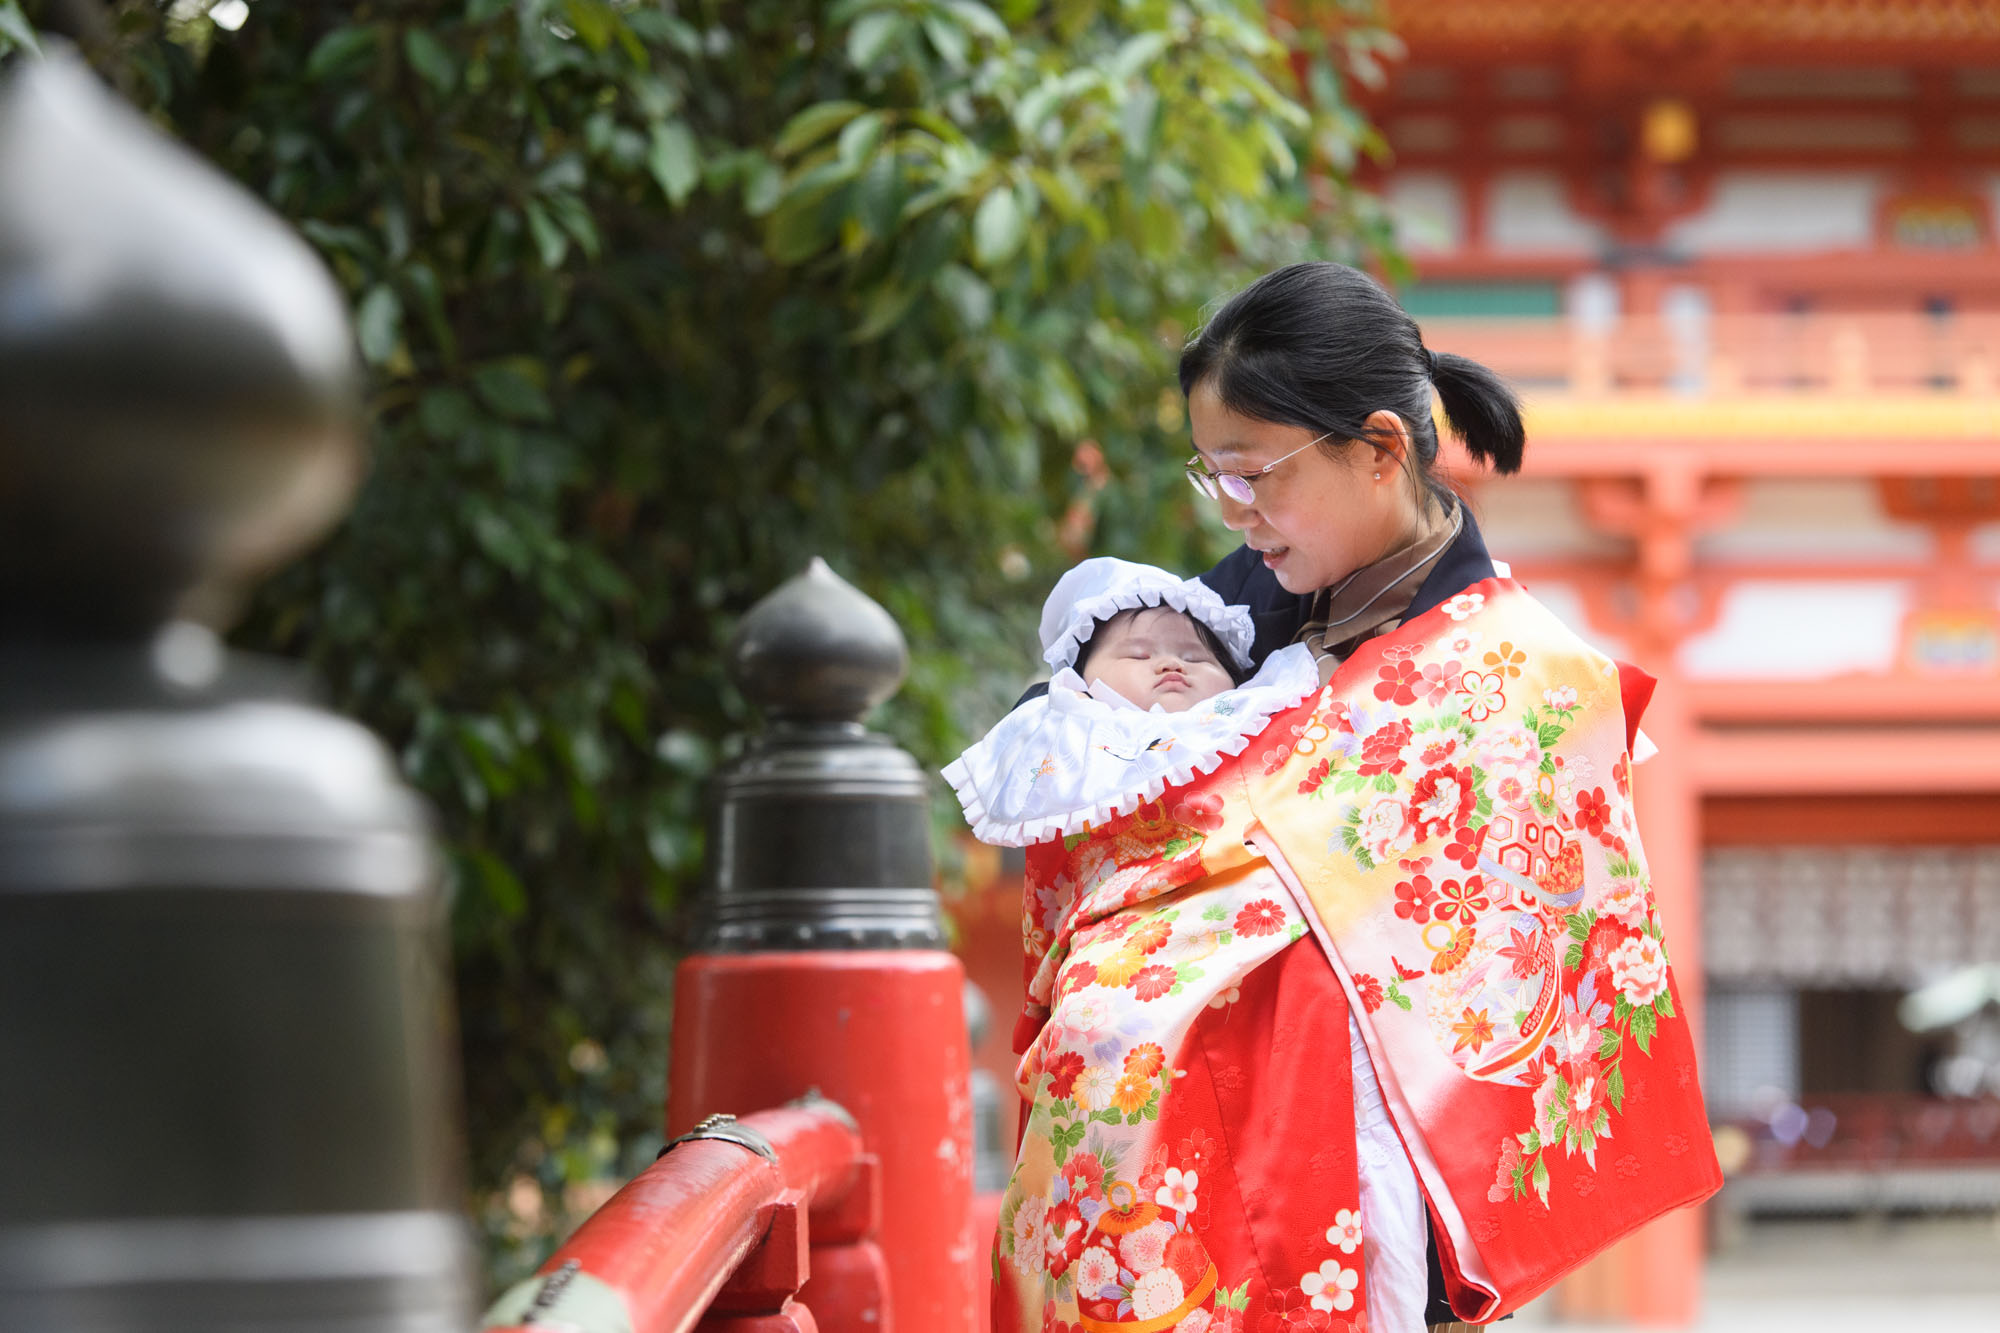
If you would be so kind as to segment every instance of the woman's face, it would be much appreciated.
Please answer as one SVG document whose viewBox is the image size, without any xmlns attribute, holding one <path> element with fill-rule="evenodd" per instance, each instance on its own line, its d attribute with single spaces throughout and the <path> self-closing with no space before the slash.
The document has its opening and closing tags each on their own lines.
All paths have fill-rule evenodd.
<svg viewBox="0 0 2000 1333">
<path fill-rule="evenodd" d="M 1224 523 L 1259 553 L 1285 590 L 1302 595 L 1331 585 L 1394 551 L 1418 514 L 1406 498 L 1397 454 L 1356 442 L 1332 457 L 1318 447 L 1303 450 L 1253 482 L 1254 501 L 1244 505 L 1224 496 L 1219 501 Z M 1203 383 L 1188 398 L 1194 445 L 1211 470 L 1252 473 L 1314 440 L 1316 432 L 1239 415 L 1223 405 L 1211 385 Z M 1382 411 L 1369 419 L 1385 418 L 1400 428 L 1399 418 Z"/>
</svg>

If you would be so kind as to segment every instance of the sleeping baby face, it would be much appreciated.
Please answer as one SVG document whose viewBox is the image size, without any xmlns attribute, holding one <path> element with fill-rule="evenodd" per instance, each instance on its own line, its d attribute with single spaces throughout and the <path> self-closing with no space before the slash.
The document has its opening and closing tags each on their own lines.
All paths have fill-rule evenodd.
<svg viewBox="0 0 2000 1333">
<path fill-rule="evenodd" d="M 1102 623 L 1089 641 L 1075 670 L 1088 682 L 1101 681 L 1143 710 L 1158 705 L 1166 712 L 1179 712 L 1231 688 L 1234 683 L 1208 636 L 1203 635 L 1191 617 L 1165 606 L 1124 611 Z"/>
</svg>

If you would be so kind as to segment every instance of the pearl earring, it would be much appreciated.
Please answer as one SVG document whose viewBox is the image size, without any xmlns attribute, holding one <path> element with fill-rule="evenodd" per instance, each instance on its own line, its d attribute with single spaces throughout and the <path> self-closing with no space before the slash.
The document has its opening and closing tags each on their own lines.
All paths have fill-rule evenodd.
<svg viewBox="0 0 2000 1333">
<path fill-rule="evenodd" d="M 1374 479 L 1379 481 L 1381 478 L 1381 474 L 1378 470 L 1374 474 Z"/>
</svg>

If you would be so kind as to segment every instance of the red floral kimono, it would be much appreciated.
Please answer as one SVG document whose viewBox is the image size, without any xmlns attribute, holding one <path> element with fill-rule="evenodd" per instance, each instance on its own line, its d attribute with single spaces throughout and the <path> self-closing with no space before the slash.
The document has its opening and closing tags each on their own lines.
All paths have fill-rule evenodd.
<svg viewBox="0 0 2000 1333">
<path fill-rule="evenodd" d="M 1719 1188 L 1685 1020 L 1680 1016 L 1630 803 L 1629 744 L 1647 682 L 1591 650 L 1508 579 L 1487 580 L 1361 647 L 1324 688 L 1273 719 L 1242 753 L 1126 817 L 1029 848 L 1025 923 L 1029 1005 L 1018 1034 L 1027 1120 L 997 1239 L 994 1329 L 1087 1333 L 1367 1327 L 1347 1026 L 1354 1013 L 1400 1140 L 1423 1187 L 1455 1310 L 1480 1323 L 1514 1310 L 1622 1234 Z"/>
</svg>

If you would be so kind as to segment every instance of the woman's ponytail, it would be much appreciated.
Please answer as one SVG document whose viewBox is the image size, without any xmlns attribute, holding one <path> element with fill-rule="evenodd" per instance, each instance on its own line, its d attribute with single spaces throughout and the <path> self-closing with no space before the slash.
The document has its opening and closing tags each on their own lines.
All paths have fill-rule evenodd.
<svg viewBox="0 0 2000 1333">
<path fill-rule="evenodd" d="M 1452 434 L 1459 438 L 1473 457 L 1488 464 L 1496 473 L 1517 473 L 1523 461 L 1525 434 L 1519 400 L 1509 386 L 1496 374 L 1481 363 L 1459 355 L 1426 351 L 1430 375 Z"/>
<path fill-rule="evenodd" d="M 1303 428 L 1331 438 L 1320 447 L 1333 457 L 1373 434 L 1369 418 L 1378 410 L 1394 411 L 1408 426 L 1413 447 L 1405 464 L 1429 494 L 1443 500 L 1450 492 L 1437 467 L 1438 443 L 1431 402 L 1434 389 L 1452 433 L 1464 441 L 1470 454 L 1503 474 L 1519 471 L 1525 447 L 1519 400 L 1492 370 L 1468 358 L 1426 350 L 1418 325 L 1374 279 L 1359 271 L 1330 261 L 1295 264 L 1267 274 L 1225 302 L 1183 349 L 1179 370 L 1184 395 L 1209 385 L 1227 409 L 1254 419 Z"/>
</svg>

